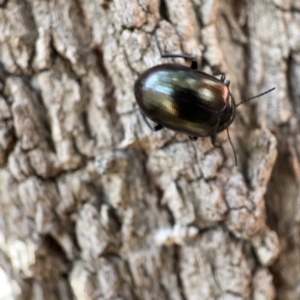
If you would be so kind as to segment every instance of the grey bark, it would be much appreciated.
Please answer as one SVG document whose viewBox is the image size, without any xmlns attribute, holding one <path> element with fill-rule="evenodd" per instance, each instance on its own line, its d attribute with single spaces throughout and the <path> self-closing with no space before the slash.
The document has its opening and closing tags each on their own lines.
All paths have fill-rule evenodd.
<svg viewBox="0 0 300 300">
<path fill-rule="evenodd" d="M 7 288 L 5 299 L 167 299 L 182 300 L 205 299 L 290 299 L 300 299 L 300 195 L 300 133 L 300 1 L 260 0 L 241 1 L 195 0 L 73 0 L 0 0 L 0 282 L 0 291 Z M 167 130 L 151 133 L 137 112 L 133 91 L 134 80 L 146 69 L 162 62 L 154 37 L 155 32 L 163 52 L 186 53 L 196 57 L 202 70 L 209 73 L 223 71 L 231 81 L 230 89 L 237 102 L 275 86 L 276 91 L 239 107 L 236 120 L 229 130 L 238 154 L 239 167 L 235 168 L 231 149 L 225 132 L 218 135 L 217 143 L 222 148 L 213 148 L 208 137 L 192 142 L 185 136 Z"/>
</svg>

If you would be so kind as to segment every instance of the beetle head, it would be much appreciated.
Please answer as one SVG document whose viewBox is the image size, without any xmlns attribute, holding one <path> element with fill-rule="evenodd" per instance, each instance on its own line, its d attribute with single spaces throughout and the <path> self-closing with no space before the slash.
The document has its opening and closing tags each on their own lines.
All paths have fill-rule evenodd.
<svg viewBox="0 0 300 300">
<path fill-rule="evenodd" d="M 234 155 L 235 164 L 237 167 L 238 162 L 237 161 L 237 157 L 235 149 L 231 140 L 230 137 L 228 129 L 229 125 L 234 121 L 235 117 L 235 111 L 238 106 L 253 99 L 260 97 L 274 90 L 275 88 L 276 87 L 273 88 L 268 90 L 253 97 L 251 97 L 235 105 L 235 101 L 233 96 L 230 92 L 230 98 L 231 98 L 228 103 L 221 116 L 219 125 L 218 130 L 218 132 L 223 131 L 225 128 L 227 131 L 228 138 L 232 148 Z"/>
</svg>

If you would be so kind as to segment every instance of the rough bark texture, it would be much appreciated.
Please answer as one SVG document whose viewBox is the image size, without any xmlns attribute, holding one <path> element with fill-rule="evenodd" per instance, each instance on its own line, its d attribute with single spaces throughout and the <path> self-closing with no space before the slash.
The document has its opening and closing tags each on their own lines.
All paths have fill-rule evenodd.
<svg viewBox="0 0 300 300">
<path fill-rule="evenodd" d="M 247 1 L 189 0 L 0 0 L 0 277 L 3 299 L 142 299 L 194 300 L 199 299 L 282 299 L 287 300 L 300 299 L 300 130 L 300 0 L 251 0 Z M 217 141 L 221 148 L 213 148 L 208 137 L 192 143 L 187 137 L 168 130 L 153 133 L 146 127 L 137 111 L 133 90 L 134 81 L 145 69 L 162 62 L 155 40 L 155 32 L 163 52 L 186 53 L 195 56 L 200 63 L 200 68 L 209 73 L 224 71 L 231 82 L 230 89 L 237 102 L 274 86 L 276 91 L 239 107 L 236 120 L 229 130 L 238 154 L 239 168 L 233 166 L 233 155 L 225 133 L 219 134 Z"/>
</svg>

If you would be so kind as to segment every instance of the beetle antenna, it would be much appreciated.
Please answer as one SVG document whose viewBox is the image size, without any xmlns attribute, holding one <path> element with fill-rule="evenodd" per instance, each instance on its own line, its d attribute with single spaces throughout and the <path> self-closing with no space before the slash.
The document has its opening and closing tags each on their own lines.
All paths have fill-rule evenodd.
<svg viewBox="0 0 300 300">
<path fill-rule="evenodd" d="M 238 164 L 236 152 L 230 137 L 229 133 L 228 128 L 226 128 L 228 137 L 230 143 L 234 154 L 235 165 L 237 168 Z"/>
<path fill-rule="evenodd" d="M 264 92 L 253 97 L 247 99 L 237 104 L 236 107 L 242 104 L 251 100 L 262 96 L 274 90 L 275 90 L 275 86 L 274 88 L 268 90 Z"/>
</svg>

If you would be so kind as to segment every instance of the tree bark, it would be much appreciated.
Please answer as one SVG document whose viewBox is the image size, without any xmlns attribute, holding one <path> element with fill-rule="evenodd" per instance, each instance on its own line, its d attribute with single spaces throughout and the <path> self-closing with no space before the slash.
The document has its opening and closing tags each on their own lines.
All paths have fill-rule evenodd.
<svg viewBox="0 0 300 300">
<path fill-rule="evenodd" d="M 170 299 L 175 300 L 224 299 L 300 299 L 300 167 L 299 163 L 300 151 L 300 2 L 296 0 L 285 1 L 275 0 L 224 1 L 212 0 L 73 0 L 0 0 L 0 287 L 0 299 L 135 299 Z M 225 72 L 231 82 L 230 91 L 238 102 L 276 86 L 276 91 L 238 107 L 236 119 L 229 131 L 238 155 L 239 166 L 235 168 L 232 151 L 225 131 L 217 136 L 218 149 L 211 145 L 209 137 L 192 142 L 185 136 L 166 129 L 151 133 L 138 112 L 133 90 L 134 82 L 143 71 L 162 62 L 191 63 L 180 59 L 161 59 L 155 39 L 156 34 L 162 53 L 185 53 L 196 57 L 202 71 L 209 73 Z"/>
</svg>

